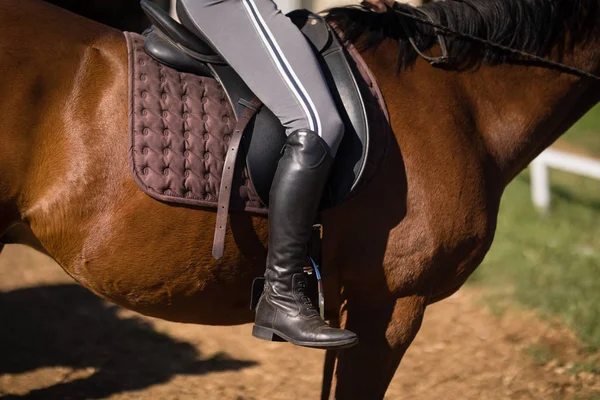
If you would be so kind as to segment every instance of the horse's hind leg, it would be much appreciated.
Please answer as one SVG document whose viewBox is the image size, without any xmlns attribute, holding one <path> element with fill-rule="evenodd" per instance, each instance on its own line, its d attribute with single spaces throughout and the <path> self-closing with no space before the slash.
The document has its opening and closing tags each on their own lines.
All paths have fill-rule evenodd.
<svg viewBox="0 0 600 400">
<path fill-rule="evenodd" d="M 341 351 L 338 355 L 329 393 L 323 393 L 321 398 L 354 399 L 382 399 L 389 384 L 405 352 L 419 330 L 425 309 L 426 299 L 420 296 L 412 296 L 395 300 L 376 308 L 357 310 L 348 309 L 346 328 L 356 332 L 359 338 L 359 344 L 352 348 Z M 324 391 L 330 385 L 324 384 Z M 328 382 L 326 377 L 324 383 Z"/>
</svg>

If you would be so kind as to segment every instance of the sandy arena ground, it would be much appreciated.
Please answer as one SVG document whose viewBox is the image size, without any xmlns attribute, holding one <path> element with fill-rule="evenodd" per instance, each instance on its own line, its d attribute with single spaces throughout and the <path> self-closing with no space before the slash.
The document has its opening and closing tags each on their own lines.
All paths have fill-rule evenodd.
<svg viewBox="0 0 600 400">
<path fill-rule="evenodd" d="M 105 302 L 74 283 L 62 270 L 46 257 L 19 246 L 8 246 L 0 257 L 0 399 L 176 399 L 180 400 L 243 399 L 319 399 L 323 353 L 282 343 L 267 343 L 251 338 L 251 325 L 221 328 L 176 324 L 143 317 Z M 590 399 L 600 395 L 600 376 L 587 372 L 573 373 L 573 362 L 584 361 L 572 333 L 565 329 L 540 321 L 524 311 L 513 311 L 499 318 L 484 310 L 476 290 L 467 288 L 450 298 L 429 308 L 421 332 L 407 354 L 388 390 L 386 398 L 419 400 L 440 399 Z M 540 341 L 547 342 L 559 352 L 560 358 L 537 366 L 523 350 Z"/>
</svg>

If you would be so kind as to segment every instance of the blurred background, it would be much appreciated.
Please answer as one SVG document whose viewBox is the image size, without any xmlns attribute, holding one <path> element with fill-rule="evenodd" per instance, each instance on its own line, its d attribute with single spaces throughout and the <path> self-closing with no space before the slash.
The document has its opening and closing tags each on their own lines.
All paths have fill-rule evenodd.
<svg viewBox="0 0 600 400">
<path fill-rule="evenodd" d="M 502 202 L 495 241 L 484 262 L 458 294 L 429 308 L 421 332 L 407 354 L 388 391 L 388 399 L 460 398 L 465 399 L 600 399 L 600 179 L 600 106 L 596 106 L 553 146 L 508 186 Z M 23 246 L 10 245 L 0 257 L 0 398 L 80 399 L 95 398 L 126 399 L 266 399 L 319 398 L 323 353 L 279 343 L 260 342 L 250 336 L 250 325 L 235 327 L 206 327 L 176 324 L 140 316 L 106 302 L 77 285 L 50 259 Z M 53 0 L 51 2 L 123 29 L 141 31 L 147 26 L 135 0 L 94 2 Z M 285 10 L 303 6 L 315 10 L 348 3 L 343 0 L 286 0 L 279 5 Z M 168 10 L 168 0 L 160 2 Z"/>
</svg>

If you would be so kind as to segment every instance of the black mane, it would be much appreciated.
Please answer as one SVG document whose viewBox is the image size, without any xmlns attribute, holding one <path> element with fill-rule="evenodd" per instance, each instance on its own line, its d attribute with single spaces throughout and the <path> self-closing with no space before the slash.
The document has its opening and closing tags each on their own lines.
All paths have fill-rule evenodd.
<svg viewBox="0 0 600 400">
<path fill-rule="evenodd" d="M 427 4 L 417 8 L 402 4 L 396 4 L 399 10 L 416 16 L 423 17 L 419 10 L 424 11 L 434 22 L 458 32 L 475 36 L 497 43 L 541 56 L 546 56 L 554 45 L 568 46 L 590 34 L 593 27 L 598 23 L 600 4 L 600 0 L 443 0 Z M 422 51 L 438 43 L 433 28 L 399 15 L 390 10 L 380 15 L 361 6 L 350 6 L 330 9 L 326 19 L 339 27 L 345 39 L 357 45 L 362 50 L 374 49 L 386 38 L 396 39 L 400 45 L 398 65 L 403 68 L 412 64 L 418 56 L 408 41 L 399 19 L 403 18 L 411 32 L 417 45 Z M 467 40 L 446 36 L 449 53 L 453 65 L 470 65 L 480 63 L 496 64 L 506 62 L 509 54 L 482 46 Z"/>
</svg>

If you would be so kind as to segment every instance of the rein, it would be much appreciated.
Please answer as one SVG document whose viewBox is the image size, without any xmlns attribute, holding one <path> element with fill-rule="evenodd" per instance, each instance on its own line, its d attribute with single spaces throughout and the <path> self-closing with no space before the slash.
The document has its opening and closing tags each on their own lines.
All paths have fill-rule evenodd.
<svg viewBox="0 0 600 400">
<path fill-rule="evenodd" d="M 424 18 L 402 11 L 399 4 L 395 3 L 389 10 L 399 15 L 432 27 L 438 38 L 442 52 L 441 57 L 431 57 L 424 54 L 419 50 L 407 25 L 403 18 L 400 18 L 400 22 L 411 45 L 418 54 L 433 65 L 446 64 L 450 59 L 443 35 L 456 37 L 469 40 L 501 51 L 520 56 L 543 65 L 550 66 L 576 76 L 589 78 L 600 82 L 600 76 L 595 75 L 559 62 L 556 62 L 539 56 L 506 46 L 475 36 L 455 31 L 445 26 L 435 23 L 431 17 L 422 10 L 414 8 L 419 12 L 428 18 Z"/>
</svg>

